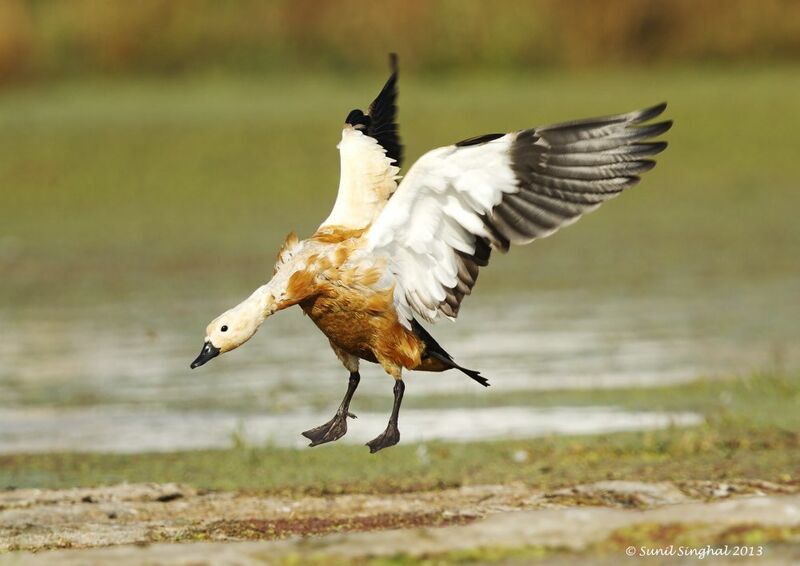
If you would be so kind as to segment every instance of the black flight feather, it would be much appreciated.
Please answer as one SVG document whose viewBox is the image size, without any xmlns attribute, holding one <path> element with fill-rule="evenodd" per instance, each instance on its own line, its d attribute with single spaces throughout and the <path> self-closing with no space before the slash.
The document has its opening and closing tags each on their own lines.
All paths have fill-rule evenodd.
<svg viewBox="0 0 800 566">
<path fill-rule="evenodd" d="M 346 120 L 347 123 L 361 130 L 367 135 L 375 139 L 386 151 L 387 156 L 395 161 L 394 166 L 402 167 L 403 147 L 399 135 L 399 127 L 396 120 L 397 110 L 397 88 L 398 66 L 397 55 L 393 53 L 390 56 L 390 63 L 391 75 L 378 95 L 370 105 L 367 114 L 358 109 L 351 111 Z"/>
</svg>

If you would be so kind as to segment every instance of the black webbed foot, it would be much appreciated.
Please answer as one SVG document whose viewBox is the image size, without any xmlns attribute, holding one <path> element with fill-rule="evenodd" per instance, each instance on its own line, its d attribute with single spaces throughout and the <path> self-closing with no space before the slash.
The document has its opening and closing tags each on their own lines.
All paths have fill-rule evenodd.
<svg viewBox="0 0 800 566">
<path fill-rule="evenodd" d="M 359 383 L 360 379 L 360 374 L 356 371 L 350 374 L 347 391 L 338 410 L 331 420 L 315 428 L 303 432 L 302 435 L 311 440 L 310 447 L 338 440 L 347 433 L 347 417 L 354 418 L 358 417 L 349 411 L 349 406 L 353 395 Z"/>
<path fill-rule="evenodd" d="M 308 445 L 312 447 L 329 442 L 336 441 L 346 434 L 347 430 L 347 417 L 358 418 L 353 414 L 349 412 L 345 413 L 338 413 L 329 421 L 319 426 L 304 432 L 301 434 L 313 442 Z"/>
<path fill-rule="evenodd" d="M 382 449 L 396 445 L 400 439 L 400 434 L 399 430 L 395 424 L 390 423 L 382 434 L 365 444 L 370 448 L 370 453 L 375 453 Z"/>
</svg>

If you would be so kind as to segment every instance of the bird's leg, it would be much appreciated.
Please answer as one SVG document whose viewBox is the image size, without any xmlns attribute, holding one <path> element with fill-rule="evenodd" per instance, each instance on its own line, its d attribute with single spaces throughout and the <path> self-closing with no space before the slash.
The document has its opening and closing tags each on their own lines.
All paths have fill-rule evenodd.
<svg viewBox="0 0 800 566">
<path fill-rule="evenodd" d="M 399 411 L 403 396 L 405 387 L 402 379 L 396 379 L 394 387 L 394 402 L 392 412 L 387 427 L 383 433 L 366 444 L 370 449 L 370 453 L 374 453 L 384 448 L 392 446 L 398 443 L 400 439 L 400 433 L 398 427 L 398 419 Z"/>
<path fill-rule="evenodd" d="M 340 439 L 347 431 L 347 417 L 356 418 L 355 415 L 349 412 L 349 406 L 352 398 L 360 381 L 360 375 L 358 371 L 351 371 L 347 390 L 343 399 L 336 413 L 332 419 L 324 424 L 304 432 L 301 434 L 312 441 L 309 446 L 315 446 Z"/>
</svg>

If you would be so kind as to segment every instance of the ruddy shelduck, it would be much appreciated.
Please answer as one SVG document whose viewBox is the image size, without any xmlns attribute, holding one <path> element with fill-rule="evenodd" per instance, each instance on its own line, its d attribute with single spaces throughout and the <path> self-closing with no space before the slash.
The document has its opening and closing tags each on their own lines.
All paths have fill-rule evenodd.
<svg viewBox="0 0 800 566">
<path fill-rule="evenodd" d="M 525 244 L 552 234 L 639 182 L 639 176 L 656 165 L 651 157 L 666 149 L 666 141 L 651 141 L 671 128 L 671 120 L 646 124 L 663 113 L 666 103 L 634 112 L 503 133 L 481 135 L 424 153 L 400 181 L 403 152 L 396 121 L 397 63 L 393 55 L 391 76 L 366 113 L 354 109 L 347 116 L 339 145 L 341 170 L 338 193 L 332 212 L 311 237 L 303 241 L 290 233 L 278 254 L 272 279 L 207 326 L 202 352 L 191 364 L 192 369 L 247 342 L 271 314 L 297 304 L 325 335 L 350 376 L 347 391 L 332 420 L 303 433 L 313 446 L 337 440 L 346 434 L 351 400 L 360 380 L 359 360 L 377 363 L 394 379 L 394 404 L 386 430 L 367 444 L 373 453 L 399 442 L 398 415 L 404 392 L 403 369 L 439 372 L 456 368 L 485 387 L 490 384 L 480 373 L 460 366 L 419 323 L 456 318 L 464 297 L 471 293 L 481 267 L 487 266 L 493 249 L 505 253 L 511 245 Z"/>
</svg>

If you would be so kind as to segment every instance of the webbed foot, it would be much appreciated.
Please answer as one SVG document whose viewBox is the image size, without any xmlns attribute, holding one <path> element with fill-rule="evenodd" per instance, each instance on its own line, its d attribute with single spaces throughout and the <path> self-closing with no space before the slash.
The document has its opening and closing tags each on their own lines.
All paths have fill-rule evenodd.
<svg viewBox="0 0 800 566">
<path fill-rule="evenodd" d="M 349 411 L 345 413 L 338 413 L 329 421 L 319 426 L 303 432 L 302 435 L 312 441 L 309 445 L 311 447 L 329 442 L 336 441 L 346 434 L 347 430 L 347 417 L 358 418 Z"/>
<path fill-rule="evenodd" d="M 382 449 L 396 445 L 400 439 L 400 434 L 399 430 L 395 424 L 390 423 L 382 434 L 365 444 L 370 448 L 370 453 L 375 453 Z"/>
</svg>

